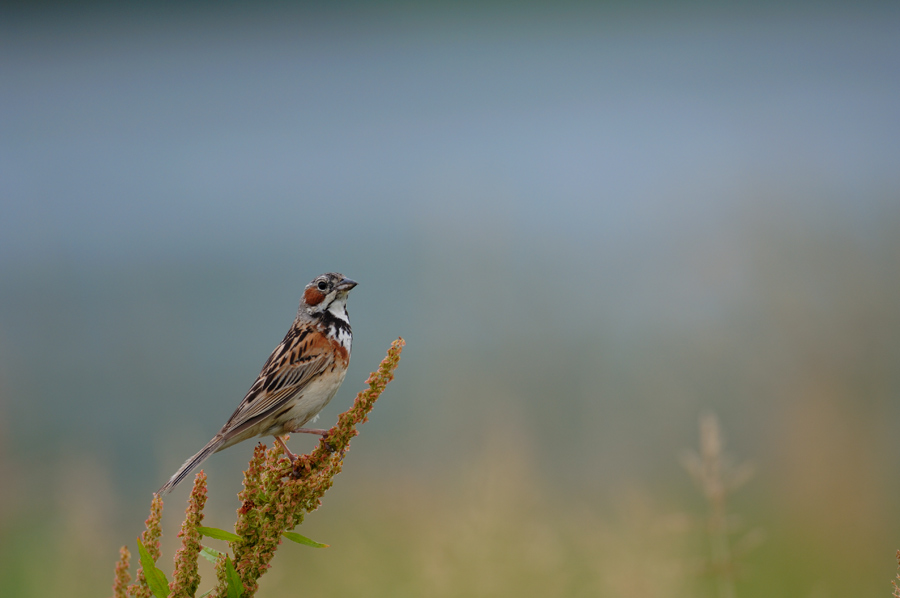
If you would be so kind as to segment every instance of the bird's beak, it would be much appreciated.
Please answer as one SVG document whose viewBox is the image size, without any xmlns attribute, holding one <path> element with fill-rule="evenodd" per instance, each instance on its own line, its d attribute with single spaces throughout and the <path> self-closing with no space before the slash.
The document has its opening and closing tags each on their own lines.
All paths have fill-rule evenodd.
<svg viewBox="0 0 900 598">
<path fill-rule="evenodd" d="M 347 292 L 354 288 L 358 283 L 355 281 L 348 278 L 344 278 L 339 282 L 335 289 L 339 291 Z"/>
</svg>

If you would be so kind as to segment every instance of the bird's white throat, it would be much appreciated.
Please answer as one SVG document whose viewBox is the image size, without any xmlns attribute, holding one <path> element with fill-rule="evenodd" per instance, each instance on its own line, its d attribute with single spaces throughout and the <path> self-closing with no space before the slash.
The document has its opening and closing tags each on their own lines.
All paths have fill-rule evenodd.
<svg viewBox="0 0 900 598">
<path fill-rule="evenodd" d="M 327 309 L 333 316 L 349 324 L 349 317 L 346 308 L 347 295 L 342 296 L 344 297 L 338 297 L 330 303 Z"/>
</svg>

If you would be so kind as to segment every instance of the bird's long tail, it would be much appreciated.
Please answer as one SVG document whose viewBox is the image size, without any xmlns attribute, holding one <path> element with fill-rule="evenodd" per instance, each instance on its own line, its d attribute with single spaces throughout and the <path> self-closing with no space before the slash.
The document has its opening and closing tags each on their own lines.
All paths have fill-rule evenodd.
<svg viewBox="0 0 900 598">
<path fill-rule="evenodd" d="M 216 435 L 213 439 L 196 454 L 187 460 L 180 468 L 156 493 L 159 497 L 169 493 L 177 485 L 182 481 L 197 467 L 210 456 L 222 448 L 226 441 L 224 437 L 220 435 Z"/>
</svg>

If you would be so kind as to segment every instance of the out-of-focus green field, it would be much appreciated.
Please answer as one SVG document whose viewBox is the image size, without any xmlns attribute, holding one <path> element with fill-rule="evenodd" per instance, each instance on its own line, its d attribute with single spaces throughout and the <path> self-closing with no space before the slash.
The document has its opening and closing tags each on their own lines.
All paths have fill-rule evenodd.
<svg viewBox="0 0 900 598">
<path fill-rule="evenodd" d="M 637 329 L 633 338 L 577 327 L 562 316 L 489 331 L 450 331 L 445 339 L 429 338 L 422 323 L 371 303 L 362 285 L 352 304 L 359 342 L 348 381 L 325 419 L 342 410 L 387 346 L 389 327 L 409 340 L 397 376 L 357 438 L 334 488 L 302 527 L 305 534 L 332 546 L 325 550 L 283 545 L 259 595 L 427 595 L 716 596 L 716 575 L 709 575 L 708 504 L 680 462 L 685 449 L 698 450 L 697 417 L 706 410 L 718 413 L 731 463 L 753 462 L 756 474 L 727 498 L 739 596 L 875 596 L 889 593 L 900 526 L 893 502 L 898 441 L 896 435 L 899 274 L 893 266 L 900 250 L 895 220 L 886 220 L 863 239 L 806 232 L 804 239 L 772 230 L 765 246 L 748 247 L 748 289 L 716 318 Z M 157 367 L 161 387 L 171 387 L 164 406 L 118 405 L 129 442 L 110 440 L 100 407 L 61 406 L 73 425 L 25 440 L 5 424 L 1 575 L 10 596 L 99 595 L 108 592 L 118 545 L 134 546 L 154 488 L 199 444 L 231 408 L 176 394 L 185 378 L 177 363 L 195 332 L 176 325 L 160 331 L 116 329 L 129 339 L 173 336 L 176 355 Z M 252 446 L 248 443 L 211 458 L 206 467 L 211 476 L 207 524 L 228 529 L 233 519 L 241 467 Z M 163 563 L 171 561 L 187 487 L 167 499 Z M 143 365 L 128 354 L 132 372 L 99 371 L 85 379 L 126 386 L 126 378 L 139 378 Z M 254 367 L 250 356 L 239 377 L 223 370 L 218 385 L 238 388 Z M 221 366 L 195 357 L 192 363 L 213 380 Z M 604 297 L 576 295 L 567 305 L 583 308 Z M 134 396 L 150 403 L 163 390 L 134 388 Z M 120 320 L 138 326 L 132 316 L 157 299 L 146 299 Z M 489 288 L 492 279 L 472 267 L 474 284 Z M 491 303 L 506 291 L 501 283 L 484 293 Z M 417 276 L 402 293 L 422 296 Z M 368 323 L 380 312 L 391 318 L 392 326 Z M 550 282 L 586 280 L 571 272 Z M 164 354 L 166 340 L 144 354 Z M 215 409 L 215 421 L 203 422 L 204 410 Z M 436 307 L 426 295 L 419 314 Z M 294 438 L 297 449 L 310 446 L 308 438 Z M 54 449 L 54 436 L 72 440 Z M 536 295 L 553 294 L 536 282 Z M 205 315 L 197 327 L 215 326 Z"/>
</svg>

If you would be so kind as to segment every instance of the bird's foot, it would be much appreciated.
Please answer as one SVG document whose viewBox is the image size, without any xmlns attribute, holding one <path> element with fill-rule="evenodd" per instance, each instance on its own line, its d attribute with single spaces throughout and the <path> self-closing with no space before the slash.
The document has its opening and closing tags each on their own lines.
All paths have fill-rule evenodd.
<svg viewBox="0 0 900 598">
<path fill-rule="evenodd" d="M 295 463 L 298 458 L 298 456 L 291 451 L 286 445 L 282 437 L 280 436 L 275 436 L 276 443 L 280 446 L 282 450 L 292 464 Z"/>
</svg>

